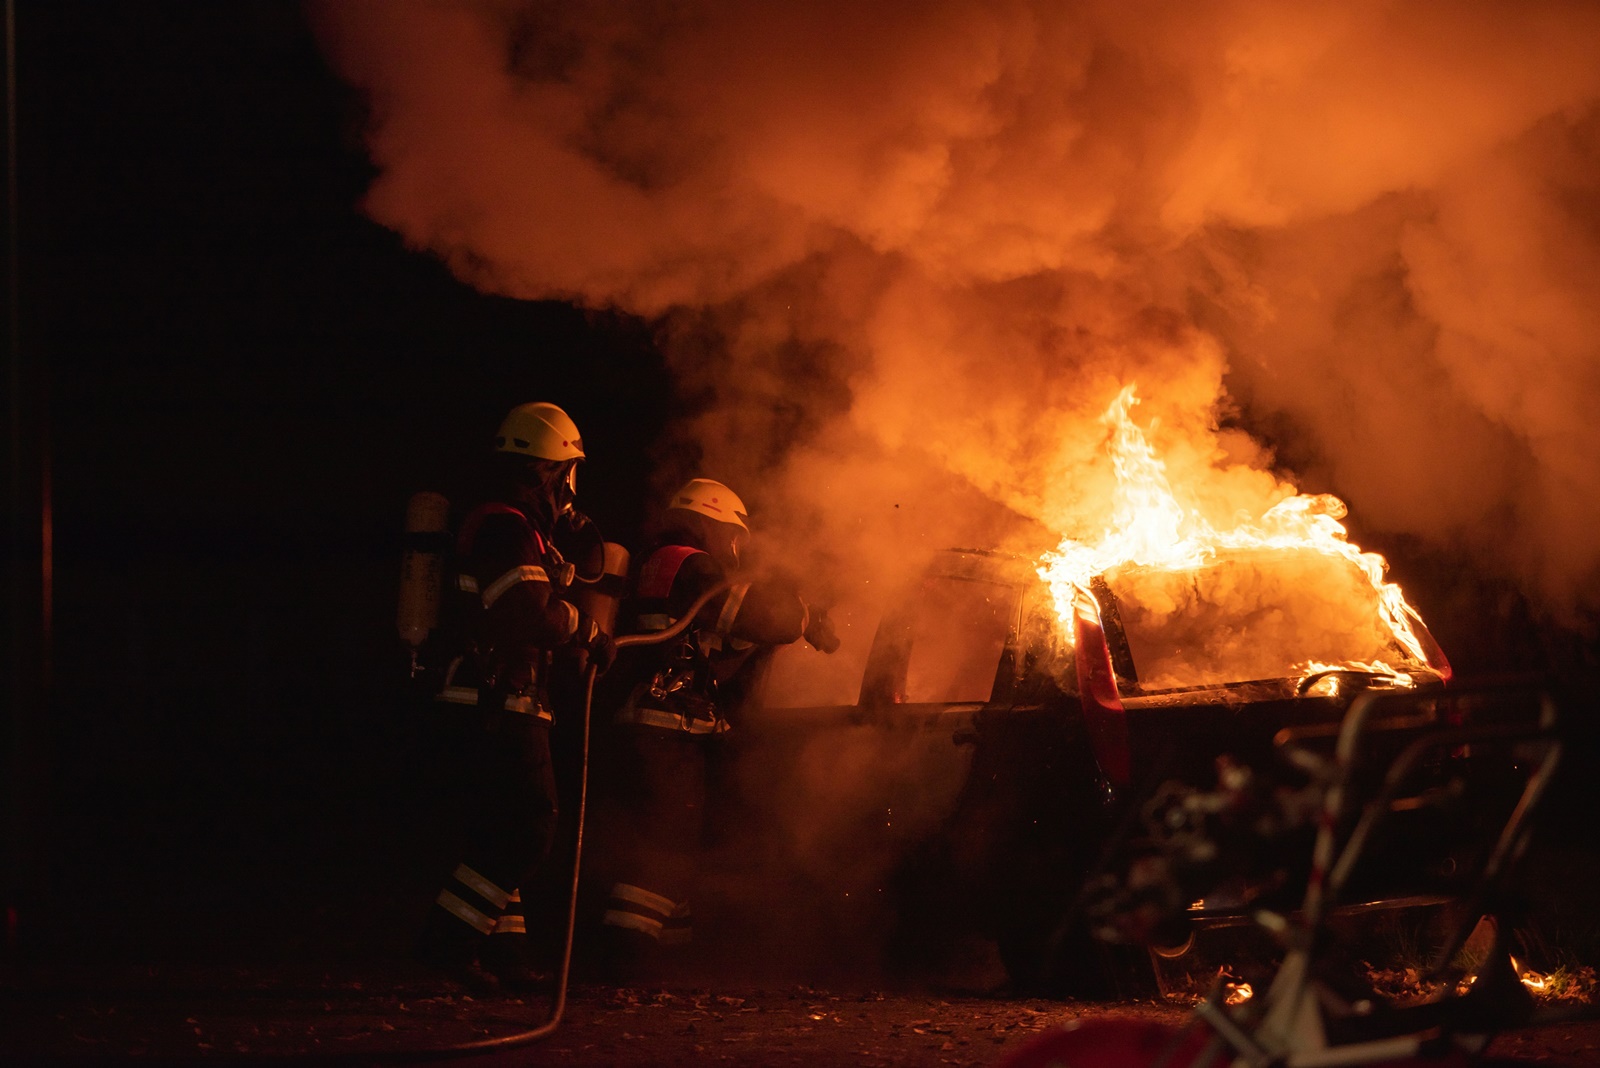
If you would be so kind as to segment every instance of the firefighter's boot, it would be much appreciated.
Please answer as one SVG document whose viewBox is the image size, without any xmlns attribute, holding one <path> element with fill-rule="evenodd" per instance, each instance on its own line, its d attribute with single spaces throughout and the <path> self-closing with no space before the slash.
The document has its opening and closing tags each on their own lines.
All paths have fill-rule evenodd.
<svg viewBox="0 0 1600 1068">
<path fill-rule="evenodd" d="M 630 883 L 616 882 L 609 893 L 601 929 L 601 967 L 613 982 L 654 982 L 666 976 L 675 964 L 673 948 L 688 945 L 692 936 L 692 919 L 688 900 L 674 899 Z"/>
<path fill-rule="evenodd" d="M 499 917 L 483 945 L 480 955 L 481 965 L 496 978 L 503 989 L 519 993 L 537 989 L 546 983 L 547 977 L 536 972 L 531 965 L 531 953 L 521 898 L 517 891 L 512 891 L 505 912 Z"/>
<path fill-rule="evenodd" d="M 442 907 L 436 906 L 430 909 L 416 943 L 414 954 L 418 961 L 476 995 L 489 996 L 499 992 L 500 984 L 496 976 L 482 967 L 477 957 L 486 938 L 481 932 L 461 921 L 456 915 Z"/>
</svg>

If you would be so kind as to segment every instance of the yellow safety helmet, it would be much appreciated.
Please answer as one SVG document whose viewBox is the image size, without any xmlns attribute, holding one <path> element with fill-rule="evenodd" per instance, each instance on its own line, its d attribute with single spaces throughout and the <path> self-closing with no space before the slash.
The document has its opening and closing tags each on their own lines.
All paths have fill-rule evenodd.
<svg viewBox="0 0 1600 1068">
<path fill-rule="evenodd" d="M 748 532 L 746 507 L 740 498 L 724 484 L 713 480 L 697 478 L 689 481 L 673 495 L 669 507 L 702 514 L 720 522 L 733 524 Z"/>
<path fill-rule="evenodd" d="M 494 440 L 494 451 L 520 454 L 541 459 L 556 461 L 585 458 L 584 448 L 577 426 L 562 408 L 550 403 L 538 402 L 519 405 L 510 411 L 500 425 Z"/>
</svg>

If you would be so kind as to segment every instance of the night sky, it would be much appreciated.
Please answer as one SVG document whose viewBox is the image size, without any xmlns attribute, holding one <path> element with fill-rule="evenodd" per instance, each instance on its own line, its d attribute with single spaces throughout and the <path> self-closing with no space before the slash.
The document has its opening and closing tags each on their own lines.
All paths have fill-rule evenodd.
<svg viewBox="0 0 1600 1068">
<path fill-rule="evenodd" d="M 419 488 L 452 493 L 503 412 L 520 401 L 555 400 L 575 416 L 589 447 L 582 502 L 611 537 L 636 545 L 671 383 L 645 323 L 562 305 L 483 297 L 358 211 L 372 172 L 360 143 L 361 99 L 328 71 L 296 4 L 271 0 L 144 4 L 24 0 L 18 15 L 21 325 L 31 430 L 47 426 L 56 554 L 53 687 L 48 707 L 11 711 L 25 744 L 11 758 L 31 771 L 19 896 L 48 926 L 76 914 L 70 937 L 142 951 L 164 913 L 186 915 L 171 945 L 204 946 L 210 924 L 243 911 L 291 940 L 382 924 L 415 904 L 405 895 L 432 876 L 412 845 L 418 810 L 416 725 L 397 712 L 400 656 L 392 625 L 405 499 Z M 1429 562 L 1396 558 L 1396 573 L 1426 576 Z M 355 923 L 359 902 L 388 901 Z"/>
</svg>

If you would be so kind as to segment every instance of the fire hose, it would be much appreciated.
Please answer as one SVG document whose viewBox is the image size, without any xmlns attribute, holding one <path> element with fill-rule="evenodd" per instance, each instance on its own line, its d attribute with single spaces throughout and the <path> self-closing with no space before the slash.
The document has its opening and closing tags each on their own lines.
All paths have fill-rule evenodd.
<svg viewBox="0 0 1600 1068">
<path fill-rule="evenodd" d="M 438 493 L 415 493 L 408 503 L 406 526 L 408 546 L 403 562 L 398 621 L 401 638 L 410 649 L 413 676 L 417 669 L 417 652 L 437 622 L 443 558 L 440 540 L 447 527 L 448 501 Z M 421 1061 L 511 1048 L 538 1041 L 554 1033 L 564 1015 L 575 932 L 586 810 L 591 718 L 596 669 L 592 663 L 585 668 L 577 817 L 566 929 L 550 1018 L 536 1027 L 507 1035 L 446 1047 L 396 1052 L 383 1058 L 399 1062 Z M 598 606 L 581 604 L 584 594 L 612 600 L 603 625 L 607 630 L 614 617 L 616 590 L 606 590 L 606 581 L 614 578 L 619 586 L 627 567 L 626 550 L 601 540 L 597 571 L 594 575 L 572 574 L 571 580 L 586 589 L 579 594 L 580 606 L 596 617 L 601 611 Z M 618 648 L 666 643 L 679 637 L 712 599 L 730 589 L 732 584 L 725 581 L 703 593 L 672 626 L 658 632 L 624 636 L 615 640 Z"/>
<path fill-rule="evenodd" d="M 591 663 L 585 670 L 577 814 L 571 884 L 563 948 L 556 981 L 556 994 L 550 1017 L 535 1028 L 498 1037 L 432 1049 L 405 1051 L 380 1058 L 400 1062 L 421 1061 L 512 1048 L 542 1040 L 556 1031 L 564 1014 L 567 997 L 575 932 L 586 810 L 591 713 L 596 669 Z M 618 649 L 660 644 L 673 640 L 683 634 L 709 602 L 732 587 L 730 582 L 723 582 L 710 589 L 694 602 L 673 625 L 662 631 L 623 636 L 615 640 Z"/>
<path fill-rule="evenodd" d="M 255 1055 L 246 1058 L 257 1063 L 281 1060 L 292 1064 L 362 1065 L 435 1061 L 520 1047 L 542 1040 L 556 1032 L 565 1012 L 575 932 L 586 814 L 592 705 L 597 668 L 591 663 L 585 667 L 577 810 L 571 880 L 562 953 L 556 979 L 555 996 L 549 1017 L 536 1027 L 502 1036 L 445 1046 L 364 1053 L 305 1053 L 276 1057 Z M 410 648 L 412 676 L 418 671 L 417 652 L 437 622 L 443 561 L 438 542 L 444 526 L 449 503 L 439 494 L 419 493 L 408 504 L 407 527 L 408 546 L 403 563 L 398 622 L 402 641 Z M 675 623 L 662 631 L 622 636 L 614 642 L 618 649 L 667 643 L 682 635 L 711 600 L 733 587 L 731 582 L 722 582 L 701 595 Z M 574 582 L 594 589 L 602 596 L 615 596 L 604 584 L 626 568 L 626 552 L 603 542 L 600 572 L 593 576 L 573 574 Z"/>
<path fill-rule="evenodd" d="M 255 1063 L 285 1062 L 294 1064 L 359 1065 L 411 1063 L 442 1060 L 514 1048 L 535 1043 L 555 1033 L 563 1017 L 566 1005 L 575 932 L 586 812 L 591 717 L 596 668 L 592 663 L 585 668 L 578 803 L 570 890 L 562 954 L 556 979 L 555 997 L 549 1018 L 532 1028 L 502 1036 L 439 1047 L 372 1052 L 290 1054 L 280 1057 L 254 1055 L 243 1058 Z M 732 583 L 724 582 L 707 591 L 671 626 L 663 631 L 623 636 L 615 640 L 619 649 L 666 643 L 682 635 L 711 600 L 731 588 Z M 236 1059 L 225 1055 L 204 1058 L 227 1062 Z"/>
</svg>

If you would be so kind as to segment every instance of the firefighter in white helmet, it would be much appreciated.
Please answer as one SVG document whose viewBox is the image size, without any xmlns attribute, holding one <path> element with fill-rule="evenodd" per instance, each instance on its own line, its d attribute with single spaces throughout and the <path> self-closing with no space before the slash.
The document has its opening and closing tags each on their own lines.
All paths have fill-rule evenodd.
<svg viewBox="0 0 1600 1068">
<path fill-rule="evenodd" d="M 578 465 L 586 455 L 577 427 L 562 409 L 550 403 L 529 403 L 514 407 L 499 426 L 488 461 L 489 492 L 461 521 L 456 544 L 454 655 L 448 662 L 438 698 L 475 717 L 466 771 L 470 813 L 457 864 L 431 907 L 418 943 L 418 957 L 478 993 L 491 992 L 500 984 L 482 956 L 490 932 L 523 933 L 518 888 L 530 885 L 530 878 L 550 849 L 556 826 L 556 787 L 551 763 L 549 673 L 559 650 L 584 650 L 600 671 L 610 666 L 616 652 L 612 639 L 568 599 L 575 571 L 553 544 L 559 532 L 588 524 L 574 508 Z M 512 955 L 499 970 L 516 969 L 511 978 L 525 980 L 525 964 Z"/>
<path fill-rule="evenodd" d="M 634 684 L 616 716 L 628 755 L 633 759 L 632 852 L 622 862 L 622 877 L 611 886 L 603 917 L 607 965 L 614 979 L 630 979 L 664 947 L 688 942 L 691 934 L 690 898 L 704 818 L 708 761 L 737 716 L 738 691 L 764 653 L 804 637 L 816 648 L 832 653 L 839 642 L 825 612 L 807 603 L 789 583 L 778 579 L 752 580 L 741 570 L 741 554 L 749 535 L 746 507 L 738 495 L 721 482 L 697 477 L 684 485 L 671 497 L 660 534 L 638 573 L 632 607 L 639 632 L 668 630 L 705 592 L 729 582 L 727 591 L 709 601 L 678 640 L 641 649 L 642 655 L 626 664 Z"/>
</svg>

